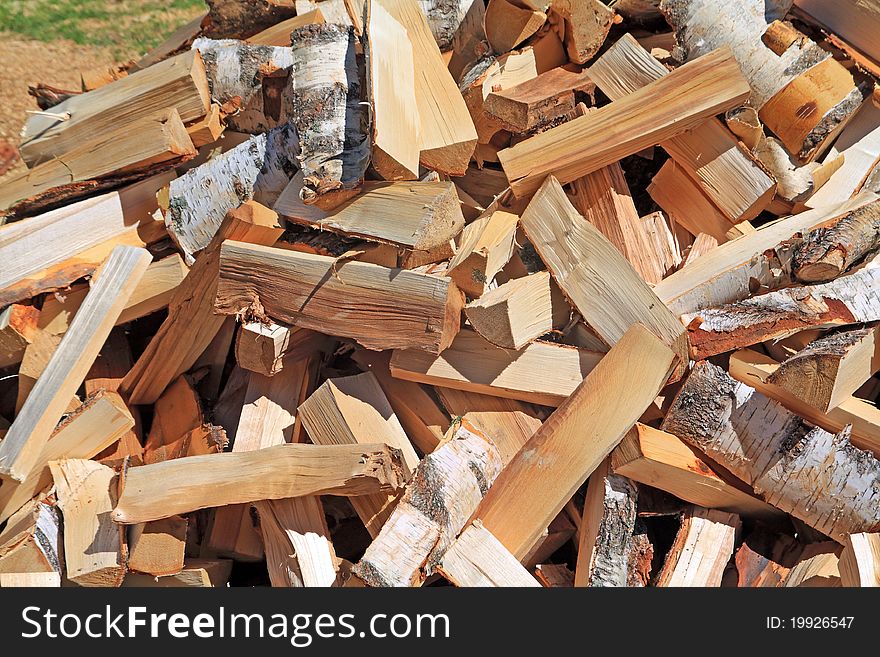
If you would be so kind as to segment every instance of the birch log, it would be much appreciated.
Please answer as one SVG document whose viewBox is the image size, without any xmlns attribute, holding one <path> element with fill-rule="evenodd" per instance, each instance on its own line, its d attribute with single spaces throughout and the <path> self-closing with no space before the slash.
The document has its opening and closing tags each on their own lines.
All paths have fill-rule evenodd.
<svg viewBox="0 0 880 657">
<path fill-rule="evenodd" d="M 426 15 L 428 24 L 441 52 L 445 52 L 451 50 L 453 46 L 453 40 L 470 8 L 475 0 L 419 0 L 419 4 Z"/>
<path fill-rule="evenodd" d="M 302 149 L 298 157 L 305 178 L 300 197 L 306 203 L 330 209 L 352 194 L 361 184 L 369 161 L 370 145 L 369 117 L 364 105 L 355 51 L 356 36 L 354 28 L 332 24 L 305 25 L 292 33 L 293 53 L 293 122 Z"/>
<path fill-rule="evenodd" d="M 697 448 L 751 486 L 768 502 L 842 543 L 848 534 L 875 530 L 880 524 L 880 464 L 874 456 L 851 445 L 847 428 L 835 435 L 808 423 L 750 387 L 733 379 L 722 369 L 708 362 L 697 364 L 675 399 L 661 428 L 672 433 Z"/>
</svg>

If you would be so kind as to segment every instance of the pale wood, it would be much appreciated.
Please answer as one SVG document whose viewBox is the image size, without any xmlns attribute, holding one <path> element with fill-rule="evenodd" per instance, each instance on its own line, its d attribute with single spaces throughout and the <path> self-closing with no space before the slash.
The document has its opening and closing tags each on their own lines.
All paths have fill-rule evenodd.
<svg viewBox="0 0 880 657">
<path fill-rule="evenodd" d="M 61 586 L 61 578 L 60 573 L 54 572 L 36 572 L 34 573 L 0 573 L 0 588 L 10 588 L 14 587 L 31 588 L 53 588 Z"/>
<path fill-rule="evenodd" d="M 400 489 L 403 483 L 402 461 L 398 452 L 383 444 L 326 446 L 286 444 L 244 453 L 224 453 L 180 458 L 128 469 L 121 478 L 119 500 L 112 515 L 114 521 L 125 524 L 144 522 L 204 508 L 264 500 L 324 494 L 354 496 Z"/>
<path fill-rule="evenodd" d="M 629 95 L 598 110 L 537 135 L 499 152 L 499 159 L 515 194 L 519 197 L 535 192 L 548 174 L 552 174 L 564 184 L 639 151 L 682 133 L 721 111 L 735 107 L 748 97 L 749 89 L 728 49 L 721 49 L 686 65 Z"/>
<path fill-rule="evenodd" d="M 35 336 L 41 311 L 32 305 L 12 304 L 0 312 L 0 368 L 4 368 L 21 362 L 27 347 L 32 341 Z"/>
<path fill-rule="evenodd" d="M 798 561 L 791 569 L 781 584 L 782 587 L 837 587 L 841 586 L 839 563 L 840 546 L 832 542 L 821 542 L 807 545 L 804 549 Z"/>
<path fill-rule="evenodd" d="M 475 521 L 459 537 L 444 555 L 438 569 L 443 576 L 458 587 L 539 587 L 541 586 L 495 536 L 479 521 Z"/>
<path fill-rule="evenodd" d="M 536 567 L 535 576 L 542 585 L 546 588 L 569 588 L 573 586 L 574 579 L 574 575 L 565 564 L 541 564 Z"/>
<path fill-rule="evenodd" d="M 175 107 L 181 120 L 187 122 L 199 119 L 207 113 L 210 105 L 210 98 L 204 65 L 197 51 L 189 51 L 134 73 L 91 92 L 72 96 L 52 108 L 52 115 L 70 113 L 70 119 L 64 121 L 42 114 L 31 114 L 23 130 L 20 152 L 23 160 L 31 167 L 62 155 L 113 126 L 127 125 L 156 111 L 171 107 Z"/>
<path fill-rule="evenodd" d="M 642 326 L 631 328 L 569 397 L 547 420 L 504 470 L 474 515 L 517 557 L 522 558 L 528 553 L 545 528 L 588 477 L 617 444 L 655 397 L 675 366 L 676 355 Z M 637 370 L 640 374 L 637 380 L 630 375 Z"/>
<path fill-rule="evenodd" d="M 452 39 L 452 53 L 448 63 L 448 69 L 456 82 L 460 80 L 464 71 L 468 69 L 479 59 L 486 54 L 486 47 L 487 39 L 484 25 L 486 6 L 481 2 L 470 2 L 468 7 Z"/>
<path fill-rule="evenodd" d="M 377 0 L 370 0 L 365 6 L 366 12 L 364 48 L 369 94 L 372 111 L 372 166 L 385 180 L 414 180 L 418 178 L 420 134 L 421 122 L 418 114 L 413 47 L 406 30 Z"/>
<path fill-rule="evenodd" d="M 325 18 L 325 22 L 354 26 L 357 34 L 363 34 L 363 29 L 361 21 L 362 7 L 360 8 L 351 0 L 295 0 L 298 15 L 305 14 L 316 9 L 320 9 Z"/>
<path fill-rule="evenodd" d="M 565 34 L 564 42 L 568 58 L 574 63 L 583 64 L 590 60 L 598 52 L 605 40 L 612 25 L 615 21 L 614 10 L 598 0 L 553 0 L 550 4 L 552 10 L 564 20 Z"/>
<path fill-rule="evenodd" d="M 258 45 L 278 46 L 289 47 L 291 42 L 291 33 L 298 28 L 310 24 L 317 24 L 325 22 L 324 16 L 319 7 L 307 12 L 273 24 L 244 40 L 248 43 Z"/>
<path fill-rule="evenodd" d="M 122 587 L 196 587 L 200 588 L 215 587 L 226 587 L 230 576 L 233 563 L 231 560 L 189 559 L 185 563 L 182 571 L 176 575 L 157 577 L 136 573 L 128 573 L 123 582 Z"/>
<path fill-rule="evenodd" d="M 404 494 L 353 570 L 368 586 L 419 586 L 433 573 L 503 467 L 500 455 L 490 437 L 482 435 L 464 421 L 455 428 L 453 436 L 420 462 Z"/>
<path fill-rule="evenodd" d="M 720 586 L 725 567 L 733 554 L 736 534 L 740 524 L 739 518 L 736 514 L 696 507 L 692 507 L 683 514 L 679 531 L 662 569 L 657 577 L 656 586 L 663 587 L 716 587 Z"/>
<path fill-rule="evenodd" d="M 688 254 L 682 263 L 682 267 L 686 266 L 718 246 L 718 240 L 710 235 L 701 232 L 696 237 L 688 252 Z"/>
<path fill-rule="evenodd" d="M 460 332 L 453 343 L 438 356 L 418 349 L 395 350 L 390 363 L 391 373 L 394 377 L 412 381 L 551 406 L 559 406 L 596 366 L 604 354 L 566 345 L 537 341 L 531 343 L 519 351 L 498 347 L 486 341 L 474 331 L 465 329 Z"/>
<path fill-rule="evenodd" d="M 466 106 L 457 86 L 445 64 L 421 6 L 416 0 L 377 0 L 406 30 L 412 46 L 415 78 L 415 94 L 419 119 L 419 137 L 420 163 L 427 168 L 449 175 L 463 175 L 476 145 L 477 135 Z"/>
<path fill-rule="evenodd" d="M 213 103 L 205 117 L 187 125 L 186 129 L 194 147 L 198 149 L 206 145 L 216 142 L 221 136 L 226 128 L 222 118 L 220 105 Z"/>
<path fill-rule="evenodd" d="M 880 587 L 880 534 L 874 533 L 859 533 L 848 535 L 839 562 L 840 584 L 845 587 Z"/>
<path fill-rule="evenodd" d="M 664 278 L 669 275 L 672 270 L 680 265 L 682 261 L 682 252 L 683 246 L 679 244 L 663 212 L 657 211 L 641 217 L 641 221 L 648 240 L 653 246 L 657 257 L 664 267 Z"/>
<path fill-rule="evenodd" d="M 29 344 L 25 349 L 18 371 L 18 385 L 16 393 L 15 415 L 18 416 L 37 381 L 46 369 L 61 341 L 61 337 L 43 331 L 37 330 L 32 336 Z M 78 395 L 73 394 L 65 410 L 69 411 L 79 406 L 80 402 Z"/>
<path fill-rule="evenodd" d="M 880 48 L 873 37 L 880 26 L 880 8 L 874 0 L 869 0 L 857 3 L 844 2 L 840 0 L 795 0 L 794 4 L 837 35 L 844 38 L 854 46 L 876 61 L 880 62 Z"/>
<path fill-rule="evenodd" d="M 0 258 L 5 264 L 0 275 L 0 306 L 34 296 L 40 293 L 65 288 L 77 279 L 92 273 L 117 245 L 143 246 L 166 237 L 164 227 L 152 217 L 157 208 L 155 192 L 173 178 L 173 173 L 158 175 L 120 190 L 82 201 L 22 221 L 0 226 Z"/>
<path fill-rule="evenodd" d="M 755 535 L 750 535 L 736 552 L 735 561 L 738 576 L 737 587 L 765 587 L 772 588 L 779 587 L 786 577 L 802 551 L 802 546 L 789 536 L 775 536 L 762 533 Z"/>
<path fill-rule="evenodd" d="M 658 335 L 679 357 L 675 378 L 680 376 L 687 362 L 686 338 L 680 322 L 664 305 L 621 254 L 601 233 L 575 211 L 557 180 L 550 175 L 522 215 L 521 224 L 533 245 L 567 299 L 599 337 L 608 345 L 614 345 L 632 324 L 640 322 Z"/>
<path fill-rule="evenodd" d="M 352 338 L 368 348 L 377 349 L 414 347 L 437 352 L 447 347 L 458 331 L 464 296 L 449 279 L 355 261 L 338 262 L 335 258 L 241 243 L 230 240 L 224 243 L 220 252 L 220 276 L 214 308 L 221 314 L 252 314 L 258 318 L 266 314 L 278 320 L 306 328 L 339 336 Z"/>
<path fill-rule="evenodd" d="M 148 267 L 151 257 L 147 250 L 130 247 L 118 247 L 104 264 L 97 282 L 90 292 L 47 366 L 0 445 L 0 472 L 18 481 L 24 481 L 38 460 L 39 456 L 62 414 L 93 363 L 127 300 Z"/>
<path fill-rule="evenodd" d="M 489 0 L 484 21 L 488 41 L 496 53 L 501 54 L 508 52 L 537 32 L 545 22 L 547 18 L 546 13 L 515 4 L 506 0 Z"/>
<path fill-rule="evenodd" d="M 450 262 L 447 270 L 448 274 L 463 292 L 473 298 L 479 297 L 512 256 L 514 251 L 518 216 L 502 210 L 488 211 L 465 227 L 460 236 L 459 243 L 455 256 Z"/>
<path fill-rule="evenodd" d="M 216 286 L 220 246 L 225 238 L 269 244 L 273 243 L 284 233 L 275 213 L 254 203 L 248 203 L 228 214 L 208 250 L 200 257 L 176 291 L 169 304 L 168 316 L 122 383 L 121 388 L 129 397 L 131 403 L 137 404 L 154 403 L 169 384 L 192 366 L 222 328 L 224 318 L 213 315 L 213 303 Z"/>
<path fill-rule="evenodd" d="M 110 514 L 116 501 L 116 475 L 113 469 L 93 461 L 76 459 L 49 462 L 59 504 L 64 520 L 64 547 L 67 578 L 81 586 L 100 586 L 119 587 L 125 574 L 126 546 L 122 528 L 112 522 Z"/>
<path fill-rule="evenodd" d="M 737 381 L 720 368 L 706 361 L 697 364 L 676 397 L 661 427 L 694 446 L 748 484 L 769 503 L 840 542 L 849 533 L 872 530 L 880 521 L 880 464 L 873 455 L 850 445 L 847 428 L 836 435 L 809 424 L 749 386 Z"/>
<path fill-rule="evenodd" d="M 185 547 L 187 531 L 187 519 L 180 516 L 171 517 L 132 526 L 128 535 L 128 558 L 127 565 L 130 570 L 157 576 L 173 575 L 182 571 L 184 567 Z"/>
<path fill-rule="evenodd" d="M 288 349 L 293 334 L 304 329 L 292 329 L 288 326 L 275 323 L 249 322 L 241 326 L 237 334 L 235 345 L 235 354 L 237 363 L 245 369 L 270 377 L 283 369 L 284 357 Z"/>
<path fill-rule="evenodd" d="M 554 316 L 552 299 L 551 278 L 548 272 L 538 272 L 528 276 L 511 280 L 488 292 L 465 306 L 465 314 L 472 327 L 484 338 L 493 344 L 507 349 L 520 350 L 534 340 L 552 330 Z"/>
<path fill-rule="evenodd" d="M 54 504 L 44 503 L 39 498 L 29 502 L 10 518 L 0 536 L 0 573 L 37 572 L 60 572 L 64 568 L 60 513 Z"/>
<path fill-rule="evenodd" d="M 704 456 L 674 435 L 637 422 L 611 454 L 613 471 L 640 483 L 658 488 L 698 506 L 725 511 L 752 518 L 779 518 L 782 512 L 757 498 L 743 483 L 726 473 L 720 472 L 717 465 L 707 463 Z"/>
</svg>

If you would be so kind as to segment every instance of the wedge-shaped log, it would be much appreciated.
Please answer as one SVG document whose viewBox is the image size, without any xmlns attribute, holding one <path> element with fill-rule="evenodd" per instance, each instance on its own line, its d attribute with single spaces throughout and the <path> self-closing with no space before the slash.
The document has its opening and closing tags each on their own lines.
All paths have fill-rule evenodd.
<svg viewBox="0 0 880 657">
<path fill-rule="evenodd" d="M 737 106 L 748 98 L 750 90 L 729 49 L 720 49 L 684 66 L 635 92 L 596 111 L 546 131 L 499 152 L 499 159 L 516 197 L 526 196 L 536 191 L 549 173 L 564 184 L 648 147 L 659 143 L 698 125 L 711 116 Z"/>
<path fill-rule="evenodd" d="M 67 578 L 81 586 L 117 587 L 121 585 L 126 569 L 125 558 L 126 548 L 123 528 L 113 522 L 110 515 L 116 501 L 115 470 L 91 460 L 69 459 L 49 462 L 64 522 L 64 547 Z"/>
<path fill-rule="evenodd" d="M 99 277 L 62 340 L 0 445 L 0 473 L 23 482 L 37 462 L 51 434 L 74 394 L 87 374 L 129 297 L 150 263 L 151 255 L 144 249 L 129 247 L 118 247 L 103 265 Z"/>
<path fill-rule="evenodd" d="M 61 573 L 64 567 L 60 514 L 56 506 L 33 499 L 10 518 L 0 536 L 0 573 L 43 572 Z"/>
<path fill-rule="evenodd" d="M 675 378 L 680 376 L 687 362 L 687 339 L 679 321 L 664 305 L 618 250 L 595 228 L 575 211 L 556 178 L 549 176 L 522 215 L 521 225 L 559 287 L 584 320 L 608 346 L 615 344 L 634 323 L 642 323 L 662 339 L 679 357 Z"/>
<path fill-rule="evenodd" d="M 681 320 L 687 327 L 692 358 L 699 359 L 766 341 L 783 338 L 805 329 L 830 328 L 880 320 L 880 268 L 867 268 L 827 283 L 783 289 L 716 308 L 702 310 L 697 313 L 682 315 Z"/>
<path fill-rule="evenodd" d="M 222 314 L 253 313 L 257 318 L 265 314 L 291 324 L 329 334 L 352 338 L 368 348 L 381 349 L 414 347 L 437 353 L 447 348 L 458 331 L 464 296 L 449 279 L 355 261 L 339 262 L 336 258 L 228 241 L 221 247 L 219 280 L 215 309 Z"/>
<path fill-rule="evenodd" d="M 660 573 L 657 578 L 656 586 L 665 587 L 716 587 L 720 586 L 724 571 L 733 553 L 737 531 L 740 524 L 739 518 L 736 514 L 696 507 L 692 507 L 682 515 L 681 526 Z"/>
<path fill-rule="evenodd" d="M 512 257 L 515 245 L 516 231 L 518 219 L 516 215 L 502 211 L 491 211 L 485 213 L 469 224 L 462 231 L 456 255 L 451 261 L 447 270 L 449 275 L 468 296 L 475 298 L 482 295 L 496 275 Z"/>
<path fill-rule="evenodd" d="M 841 585 L 839 565 L 840 561 L 841 547 L 830 540 L 816 543 L 812 543 L 806 546 L 800 556 L 798 561 L 791 569 L 782 581 L 781 586 L 786 588 L 805 587 L 837 587 Z"/>
<path fill-rule="evenodd" d="M 437 570 L 456 587 L 541 587 L 538 582 L 491 532 L 478 521 L 474 521 L 459 537 L 445 553 Z"/>
<path fill-rule="evenodd" d="M 25 126 L 19 150 L 24 161 L 33 166 L 61 156 L 106 130 L 170 107 L 176 108 L 180 118 L 185 123 L 198 119 L 206 114 L 210 105 L 210 95 L 203 62 L 197 51 L 189 51 L 132 74 L 89 93 L 74 95 L 54 107 L 49 115 L 40 113 L 31 115 Z M 69 114 L 69 120 L 59 120 L 56 116 Z"/>
<path fill-rule="evenodd" d="M 168 518 L 132 526 L 128 539 L 128 569 L 156 576 L 176 575 L 184 569 L 185 548 L 187 529 L 187 519 L 180 516 L 172 516 Z"/>
<path fill-rule="evenodd" d="M 848 536 L 840 556 L 839 569 L 841 585 L 845 587 L 880 587 L 880 534 L 874 533 L 857 533 Z"/>
<path fill-rule="evenodd" d="M 823 412 L 833 409 L 848 398 L 880 369 L 880 328 L 876 326 L 831 333 L 812 342 L 784 362 L 768 379 L 769 384 L 782 387 L 799 399 Z"/>
<path fill-rule="evenodd" d="M 474 515 L 519 559 L 526 556 L 545 529 L 586 479 L 619 442 L 662 388 L 676 364 L 676 356 L 667 346 L 642 326 L 634 326 L 609 352 L 563 404 L 550 416 L 502 472 Z M 631 377 L 634 371 L 641 372 L 638 378 Z"/>
<path fill-rule="evenodd" d="M 771 202 L 776 186 L 774 180 L 725 128 L 717 118 L 710 118 L 688 131 L 660 143 L 673 159 L 699 187 L 721 214 L 733 224 L 752 219 Z M 630 34 L 626 34 L 589 67 L 589 75 L 601 90 L 613 100 L 618 100 L 667 75 L 668 71 L 641 46 Z"/>
<path fill-rule="evenodd" d="M 233 560 L 221 559 L 187 559 L 182 570 L 174 575 L 156 577 L 138 573 L 128 573 L 125 578 L 122 587 L 162 588 L 179 588 L 184 587 L 207 588 L 222 588 L 227 587 L 233 564 Z"/>
<path fill-rule="evenodd" d="M 41 310 L 31 305 L 13 304 L 0 311 L 0 368 L 4 368 L 21 362 L 27 347 L 36 336 Z"/>
<path fill-rule="evenodd" d="M 565 345 L 536 341 L 517 351 L 498 347 L 486 341 L 475 332 L 467 329 L 461 331 L 452 344 L 438 356 L 419 349 L 395 350 L 390 363 L 391 373 L 394 377 L 412 381 L 551 406 L 558 406 L 573 392 L 600 360 L 604 354 Z"/>
<path fill-rule="evenodd" d="M 552 10 L 564 20 L 565 31 L 564 44 L 569 59 L 574 63 L 583 64 L 590 60 L 598 52 L 605 40 L 612 25 L 615 21 L 614 10 L 597 0 L 553 0 L 550 4 Z"/>
<path fill-rule="evenodd" d="M 225 453 L 181 458 L 128 469 L 121 477 L 119 501 L 112 515 L 116 522 L 126 524 L 139 523 L 210 507 L 321 494 L 351 496 L 393 491 L 403 487 L 405 471 L 399 452 L 383 444 L 318 446 L 314 445 L 287 444 L 243 453 Z"/>
<path fill-rule="evenodd" d="M 325 18 L 320 9 L 313 10 L 273 24 L 246 39 L 247 42 L 252 44 L 289 47 L 291 40 L 290 36 L 293 30 L 308 24 L 316 24 L 326 22 Z"/>
<path fill-rule="evenodd" d="M 870 454 L 850 445 L 847 429 L 836 435 L 811 425 L 750 387 L 735 380 L 719 367 L 707 362 L 697 364 L 676 397 L 661 427 L 693 445 L 748 484 L 768 502 L 840 542 L 849 534 L 873 530 L 880 525 L 880 463 Z M 816 481 L 828 482 L 817 487 Z"/>
<path fill-rule="evenodd" d="M 546 13 L 516 4 L 507 0 L 490 0 L 486 10 L 485 23 L 486 35 L 491 46 L 496 53 L 501 54 L 508 52 L 537 32 L 547 20 Z"/>
</svg>

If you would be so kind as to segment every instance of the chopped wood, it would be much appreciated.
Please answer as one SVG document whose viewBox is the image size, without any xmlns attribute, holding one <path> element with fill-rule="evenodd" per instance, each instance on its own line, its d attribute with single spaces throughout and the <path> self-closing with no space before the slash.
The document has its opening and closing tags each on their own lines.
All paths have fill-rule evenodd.
<svg viewBox="0 0 880 657">
<path fill-rule="evenodd" d="M 448 69 L 456 83 L 460 80 L 464 71 L 468 69 L 479 59 L 487 53 L 487 38 L 485 32 L 485 15 L 486 7 L 483 2 L 469 2 L 465 0 L 465 4 L 469 6 L 459 22 L 458 28 L 452 38 L 452 53 L 448 63 Z"/>
<path fill-rule="evenodd" d="M 181 572 L 184 567 L 184 557 L 187 528 L 187 519 L 180 516 L 171 517 L 133 526 L 128 534 L 128 566 L 130 570 L 157 576 L 174 575 Z"/>
<path fill-rule="evenodd" d="M 9 518 L 4 529 L 0 534 L 0 573 L 43 572 L 52 572 L 61 573 L 64 567 L 64 554 L 62 544 L 61 517 L 56 505 L 37 500 L 29 502 Z"/>
<path fill-rule="evenodd" d="M 379 349 L 415 347 L 437 353 L 447 348 L 458 331 L 463 296 L 450 279 L 354 261 L 339 261 L 334 258 L 246 244 L 229 240 L 221 246 L 219 283 L 214 307 L 221 314 L 252 314 L 256 317 L 268 316 L 302 327 L 354 339 L 368 348 Z"/>
<path fill-rule="evenodd" d="M 615 19 L 615 11 L 598 0 L 553 0 L 550 4 L 552 10 L 564 20 L 565 32 L 564 44 L 569 58 L 574 63 L 583 64 L 590 60 L 599 50 L 603 44 Z"/>
<path fill-rule="evenodd" d="M 54 572 L 35 572 L 33 573 L 0 573 L 0 588 L 10 588 L 14 587 L 29 588 L 52 588 L 61 586 L 61 578 L 60 573 Z"/>
<path fill-rule="evenodd" d="M 836 0 L 827 0 L 823 2 L 816 0 L 795 0 L 796 8 L 806 13 L 830 32 L 844 39 L 852 46 L 875 62 L 880 62 L 880 49 L 872 37 L 880 24 L 875 3 L 871 1 L 853 4 Z"/>
<path fill-rule="evenodd" d="M 497 54 L 501 54 L 510 51 L 537 32 L 548 18 L 545 13 L 504 0 L 489 0 L 484 20 L 488 42 Z"/>
<path fill-rule="evenodd" d="M 535 192 L 549 173 L 564 184 L 639 151 L 682 133 L 717 113 L 735 107 L 748 97 L 749 89 L 729 49 L 720 49 L 681 67 L 675 71 L 600 109 L 529 138 L 512 147 L 499 152 L 499 159 L 517 197 Z"/>
<path fill-rule="evenodd" d="M 797 564 L 793 566 L 781 584 L 784 587 L 839 587 L 841 584 L 839 568 L 839 557 L 841 550 L 840 546 L 832 542 L 821 542 L 811 544 L 805 547 Z"/>
<path fill-rule="evenodd" d="M 565 564 L 541 564 L 536 567 L 535 576 L 542 585 L 546 588 L 571 588 L 574 584 L 574 575 Z"/>
<path fill-rule="evenodd" d="M 138 573 L 128 573 L 123 582 L 122 587 L 195 587 L 200 588 L 217 587 L 222 588 L 227 586 L 233 564 L 233 560 L 189 559 L 184 562 L 184 568 L 178 573 L 174 575 L 157 577 Z"/>
<path fill-rule="evenodd" d="M 0 368 L 20 363 L 27 347 L 32 341 L 35 336 L 41 311 L 32 305 L 12 304 L 5 308 L 0 314 Z"/>
<path fill-rule="evenodd" d="M 292 335 L 304 330 L 274 323 L 250 322 L 241 326 L 238 332 L 235 344 L 236 361 L 242 368 L 268 376 L 272 376 L 282 370 L 283 364 L 283 358 L 291 343 Z"/>
<path fill-rule="evenodd" d="M 880 465 L 874 456 L 851 445 L 847 428 L 835 435 L 808 423 L 747 385 L 736 381 L 722 369 L 706 361 L 697 364 L 676 397 L 661 427 L 694 446 L 748 484 L 768 502 L 840 542 L 849 533 L 873 530 L 880 522 L 880 514 L 876 500 L 880 494 Z M 828 481 L 826 485 L 817 486 L 816 481 Z"/>
<path fill-rule="evenodd" d="M 213 102 L 206 116 L 186 126 L 187 132 L 195 148 L 200 148 L 203 146 L 216 142 L 220 137 L 225 129 L 225 125 L 222 120 L 220 106 Z"/>
<path fill-rule="evenodd" d="M 720 587 L 725 568 L 733 553 L 736 535 L 740 524 L 739 518 L 736 514 L 696 507 L 692 507 L 682 515 L 681 526 L 661 571 L 657 576 L 656 587 Z"/>
<path fill-rule="evenodd" d="M 291 42 L 291 33 L 296 29 L 305 25 L 324 23 L 325 18 L 319 7 L 308 12 L 270 25 L 261 31 L 244 39 L 248 43 L 258 45 L 278 46 L 289 47 Z"/>
<path fill-rule="evenodd" d="M 461 535 L 444 555 L 437 569 L 443 576 L 458 587 L 539 587 L 540 585 L 495 536 L 479 521 L 474 521 Z"/>
<path fill-rule="evenodd" d="M 710 235 L 701 232 L 697 235 L 686 256 L 682 264 L 683 268 L 695 260 L 718 246 L 718 241 Z"/>
<path fill-rule="evenodd" d="M 518 216 L 507 212 L 498 210 L 488 212 L 466 226 L 462 231 L 455 257 L 451 260 L 447 270 L 450 276 L 462 291 L 472 298 L 480 297 L 494 278 L 512 257 L 515 245 Z"/>
<path fill-rule="evenodd" d="M 840 555 L 839 565 L 840 582 L 842 587 L 880 587 L 880 534 L 874 533 L 859 533 L 849 535 L 846 540 L 843 551 Z"/>
<path fill-rule="evenodd" d="M 738 576 L 737 587 L 780 587 L 792 567 L 802 551 L 802 547 L 791 538 L 783 535 L 779 537 L 758 531 L 750 534 L 736 552 L 735 561 Z"/>
<path fill-rule="evenodd" d="M 204 21 L 206 33 L 213 38 L 242 37 L 250 36 L 266 28 L 298 14 L 295 4 L 292 0 L 250 0 L 246 2 L 236 2 L 232 0 L 206 0 L 209 10 Z"/>
</svg>

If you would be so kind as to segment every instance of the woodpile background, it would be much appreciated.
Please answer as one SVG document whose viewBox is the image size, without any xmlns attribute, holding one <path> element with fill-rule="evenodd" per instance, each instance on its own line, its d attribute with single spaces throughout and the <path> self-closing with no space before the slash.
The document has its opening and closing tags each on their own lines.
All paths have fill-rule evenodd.
<svg viewBox="0 0 880 657">
<path fill-rule="evenodd" d="M 37 107 L 23 129 L 19 151 L 29 170 L 0 184 L 0 585 L 5 586 L 873 586 L 880 585 L 880 118 L 880 2 L 844 0 L 617 0 L 207 0 L 207 12 L 136 62 L 82 72 L 82 89 L 33 88 Z"/>
</svg>

